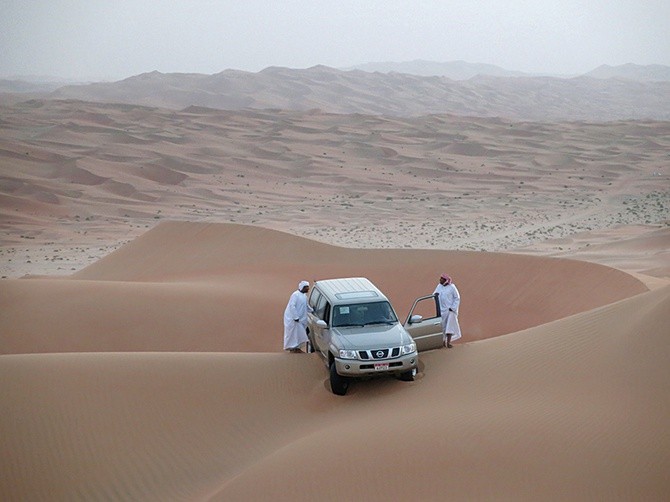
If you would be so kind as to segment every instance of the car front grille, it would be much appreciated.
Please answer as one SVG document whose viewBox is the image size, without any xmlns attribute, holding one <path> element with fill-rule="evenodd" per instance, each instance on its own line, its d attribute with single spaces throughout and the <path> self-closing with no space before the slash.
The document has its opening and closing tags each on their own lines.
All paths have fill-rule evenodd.
<svg viewBox="0 0 670 502">
<path fill-rule="evenodd" d="M 391 348 L 368 350 L 358 351 L 359 357 L 362 360 L 380 360 L 398 357 L 401 351 L 399 346 Z"/>
</svg>

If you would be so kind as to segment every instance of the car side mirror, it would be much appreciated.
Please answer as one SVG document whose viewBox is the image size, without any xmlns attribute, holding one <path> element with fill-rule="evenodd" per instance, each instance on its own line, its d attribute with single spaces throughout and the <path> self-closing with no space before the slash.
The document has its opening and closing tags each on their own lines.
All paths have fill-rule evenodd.
<svg viewBox="0 0 670 502">
<path fill-rule="evenodd" d="M 410 324 L 418 323 L 422 321 L 423 317 L 420 315 L 413 315 L 410 319 Z"/>
<path fill-rule="evenodd" d="M 323 320 L 318 320 L 316 323 L 317 326 L 321 328 L 326 328 L 328 327 L 327 323 Z"/>
</svg>

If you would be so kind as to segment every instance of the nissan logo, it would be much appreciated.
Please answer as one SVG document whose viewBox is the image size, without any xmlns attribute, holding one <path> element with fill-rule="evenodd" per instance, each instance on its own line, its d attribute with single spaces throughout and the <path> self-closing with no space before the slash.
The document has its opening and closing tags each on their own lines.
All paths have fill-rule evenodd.
<svg viewBox="0 0 670 502">
<path fill-rule="evenodd" d="M 380 358 L 384 356 L 384 352 L 380 350 L 381 351 L 377 351 L 376 354 L 377 357 Z"/>
</svg>

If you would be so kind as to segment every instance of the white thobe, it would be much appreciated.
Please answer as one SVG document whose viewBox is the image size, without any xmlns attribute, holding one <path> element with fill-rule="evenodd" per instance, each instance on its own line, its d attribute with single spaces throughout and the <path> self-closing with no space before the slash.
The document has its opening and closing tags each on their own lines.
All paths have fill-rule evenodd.
<svg viewBox="0 0 670 502">
<path fill-rule="evenodd" d="M 307 313 L 313 310 L 308 304 L 306 294 L 297 290 L 292 293 L 290 297 L 284 313 L 284 350 L 300 347 L 299 345 L 308 341 L 306 333 L 307 319 Z"/>
<path fill-rule="evenodd" d="M 434 292 L 438 294 L 441 316 L 441 323 L 445 341 L 447 333 L 452 335 L 451 341 L 461 338 L 461 332 L 458 320 L 458 311 L 460 303 L 460 295 L 455 285 L 451 283 L 447 285 L 438 284 Z"/>
</svg>

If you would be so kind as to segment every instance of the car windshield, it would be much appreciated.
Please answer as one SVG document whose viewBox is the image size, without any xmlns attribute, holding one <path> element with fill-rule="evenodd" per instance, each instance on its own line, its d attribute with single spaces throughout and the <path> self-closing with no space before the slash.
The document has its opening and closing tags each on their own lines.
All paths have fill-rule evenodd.
<svg viewBox="0 0 670 502">
<path fill-rule="evenodd" d="M 388 301 L 382 301 L 378 302 L 357 304 L 338 305 L 334 306 L 332 327 L 363 326 L 374 324 L 393 324 L 397 322 L 397 318 Z"/>
</svg>

